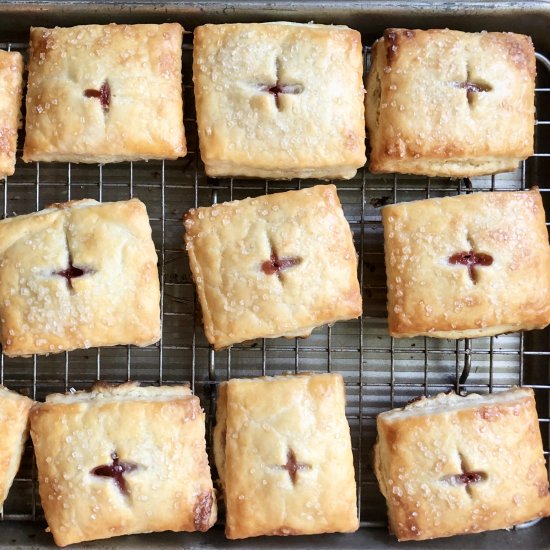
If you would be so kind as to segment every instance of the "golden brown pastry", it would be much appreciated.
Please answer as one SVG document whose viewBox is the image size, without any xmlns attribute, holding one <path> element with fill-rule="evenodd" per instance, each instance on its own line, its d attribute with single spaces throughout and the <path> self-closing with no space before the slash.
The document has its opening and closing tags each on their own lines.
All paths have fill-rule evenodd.
<svg viewBox="0 0 550 550">
<path fill-rule="evenodd" d="M 0 336 L 3 353 L 9 356 L 55 353 L 72 349 L 122 344 L 145 346 L 157 341 L 160 336 L 160 296 L 156 254 L 145 205 L 137 199 L 102 204 L 90 199 L 52 205 L 45 210 L 0 221 Z"/>
<path fill-rule="evenodd" d="M 298 191 L 291 191 L 215 205 L 211 207 L 191 209 L 185 216 L 185 239 L 191 267 L 202 309 L 206 336 L 215 349 L 256 338 L 308 336 L 316 326 L 361 316 L 362 304 L 357 274 L 357 258 L 349 225 L 344 216 L 334 185 L 320 185 Z"/>
<path fill-rule="evenodd" d="M 34 401 L 0 385 L 0 463 L 2 467 L 0 471 L 0 508 L 5 501 L 14 479 L 17 473 L 28 436 L 29 428 L 29 411 Z"/>
<path fill-rule="evenodd" d="M 195 28 L 193 71 L 200 150 L 207 176 L 245 176 L 286 179 L 295 178 L 350 179 L 365 164 L 364 93 L 362 78 L 362 50 L 360 33 L 345 26 L 337 26 L 277 22 L 273 23 L 206 25 Z"/>
<path fill-rule="evenodd" d="M 105 163 L 146 159 L 173 159 L 185 156 L 186 148 L 183 120 L 183 109 L 181 75 L 181 52 L 183 29 L 178 23 L 165 24 L 111 25 L 86 25 L 69 28 L 31 28 L 28 86 L 26 101 L 26 134 L 23 161 L 61 161 L 89 163 Z"/>
<path fill-rule="evenodd" d="M 206 531 L 216 520 L 216 503 L 205 446 L 205 417 L 197 397 L 185 386 L 140 387 L 131 382 L 115 387 L 96 384 L 91 391 L 49 395 L 44 404 L 36 404 L 31 413 L 31 434 L 35 449 L 41 500 L 47 522 L 57 545 L 64 546 L 83 541 L 108 538 L 119 535 L 157 531 Z"/>
<path fill-rule="evenodd" d="M 12 175 L 15 171 L 17 139 L 18 129 L 21 125 L 21 107 L 23 80 L 22 80 L 24 64 L 22 55 L 17 52 L 9 52 L 0 50 L 0 178 Z"/>
<path fill-rule="evenodd" d="M 350 434 L 345 414 L 345 400 L 343 378 L 338 374 L 312 374 L 244 379 L 233 379 L 220 385 L 217 407 L 217 423 L 214 433 L 214 450 L 216 465 L 224 491 L 226 506 L 226 537 L 235 539 L 265 535 L 292 535 L 355 531 L 358 527 L 354 470 Z"/>
<path fill-rule="evenodd" d="M 465 177 L 515 170 L 519 161 L 533 155 L 535 62 L 534 49 L 530 37 L 511 33 L 467 33 L 446 29 L 426 30 L 388 29 L 373 46 L 370 71 L 367 80 L 366 114 L 371 150 L 369 165 L 370 172 L 394 172 L 435 176 Z"/>
<path fill-rule="evenodd" d="M 487 192 L 389 205 L 382 209 L 388 293 L 389 332 L 394 337 L 410 337 L 420 335 L 448 338 L 480 337 L 515 331 L 542 328 L 550 324 L 550 250 L 541 195 L 536 187 L 528 191 L 510 192 Z"/>
<path fill-rule="evenodd" d="M 550 497 L 548 493 L 548 480 L 533 391 L 524 387 L 489 395 L 471 394 L 464 398 L 453 394 L 442 394 L 430 399 L 423 398 L 402 408 L 380 414 L 377 419 L 378 439 L 375 449 L 375 472 L 387 503 L 391 531 L 401 540 L 420 540 L 499 529 L 508 529 L 519 523 L 550 515 Z"/>
</svg>

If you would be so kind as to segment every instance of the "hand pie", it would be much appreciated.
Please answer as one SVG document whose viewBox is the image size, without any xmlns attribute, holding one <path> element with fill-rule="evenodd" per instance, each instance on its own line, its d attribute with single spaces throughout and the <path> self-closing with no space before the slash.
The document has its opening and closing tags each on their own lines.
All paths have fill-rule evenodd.
<svg viewBox="0 0 550 550">
<path fill-rule="evenodd" d="M 28 434 L 29 411 L 34 401 L 17 393 L 0 386 L 0 463 L 3 467 L 0 471 L 0 508 L 6 500 L 11 486 L 18 470 Z"/>
<path fill-rule="evenodd" d="M 160 297 L 156 254 L 145 205 L 137 199 L 102 204 L 90 199 L 53 205 L 45 210 L 0 221 L 0 335 L 3 352 L 9 356 L 53 353 L 81 348 L 122 344 L 149 345 L 160 338 Z"/>
<path fill-rule="evenodd" d="M 345 219 L 334 185 L 323 185 L 296 191 L 290 191 L 190 210 L 185 217 L 185 239 L 191 267 L 202 309 L 205 331 L 209 342 L 217 349 L 255 338 L 306 336 L 317 326 L 360 316 L 362 305 L 357 273 L 357 258 L 349 225 Z"/>
<path fill-rule="evenodd" d="M 208 176 L 245 176 L 286 179 L 297 178 L 350 179 L 365 162 L 364 93 L 362 78 L 362 50 L 360 33 L 343 26 L 334 26 L 277 22 L 275 23 L 206 25 L 195 28 L 193 73 L 201 157 Z"/>
<path fill-rule="evenodd" d="M 83 541 L 108 538 L 119 535 L 160 531 L 206 531 L 216 521 L 216 504 L 205 446 L 205 418 L 198 399 L 184 386 L 139 387 L 133 382 L 116 387 L 95 384 L 91 391 L 49 395 L 44 404 L 36 404 L 31 413 L 31 434 L 35 449 L 41 500 L 47 522 L 57 545 L 64 546 Z"/>
<path fill-rule="evenodd" d="M 534 116 L 535 54 L 531 39 L 527 36 L 510 33 L 467 33 L 445 29 L 425 30 L 388 29 L 373 47 L 367 83 L 366 113 L 371 150 L 369 166 L 370 172 L 394 172 L 435 176 L 466 177 L 515 170 L 519 162 L 533 154 Z"/>
<path fill-rule="evenodd" d="M 15 169 L 17 141 L 17 134 L 21 119 L 21 104 L 23 83 L 22 79 L 24 63 L 21 54 L 17 52 L 8 52 L 0 50 L 0 178 L 12 175 Z"/>
<path fill-rule="evenodd" d="M 273 376 L 254 379 L 234 379 L 220 385 L 217 408 L 217 424 L 214 431 L 214 453 L 218 472 L 224 491 L 226 506 L 226 537 L 234 539 L 264 535 L 292 535 L 355 531 L 358 527 L 355 477 L 349 427 L 345 415 L 345 400 L 343 378 L 338 374 Z"/>
<path fill-rule="evenodd" d="M 186 155 L 186 147 L 183 123 L 183 110 L 181 76 L 181 52 L 183 28 L 176 23 L 158 25 L 150 24 L 128 25 L 87 25 L 68 28 L 31 28 L 28 86 L 26 101 L 26 137 L 23 156 L 24 161 L 57 161 L 91 163 L 105 163 L 146 159 L 174 159 Z"/>
<path fill-rule="evenodd" d="M 499 529 L 508 529 L 520 523 L 550 515 L 550 497 L 548 493 L 548 480 L 534 398 L 533 389 L 516 389 L 489 395 L 472 394 L 466 397 L 445 393 L 429 399 L 424 398 L 405 407 L 380 414 L 377 419 L 378 439 L 375 449 L 375 472 L 387 503 L 391 531 L 401 540 L 420 540 Z"/>
<path fill-rule="evenodd" d="M 388 293 L 389 332 L 394 337 L 410 337 L 420 335 L 448 338 L 480 337 L 521 330 L 543 328 L 550 323 L 550 250 L 541 195 L 536 187 L 528 191 L 482 193 L 424 200 L 387 206 L 382 209 Z"/>
</svg>

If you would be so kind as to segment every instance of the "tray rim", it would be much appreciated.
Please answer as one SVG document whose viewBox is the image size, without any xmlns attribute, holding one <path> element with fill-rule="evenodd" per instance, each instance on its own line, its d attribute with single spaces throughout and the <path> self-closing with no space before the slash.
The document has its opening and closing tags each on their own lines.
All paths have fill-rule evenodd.
<svg viewBox="0 0 550 550">
<path fill-rule="evenodd" d="M 115 17 L 138 17 L 142 14 L 160 14 L 167 19 L 192 14 L 199 18 L 208 18 L 208 10 L 230 10 L 233 18 L 241 14 L 266 15 L 266 20 L 273 20 L 276 13 L 283 12 L 285 17 L 304 18 L 299 9 L 315 9 L 323 14 L 340 13 L 344 10 L 350 10 L 349 17 L 354 11 L 371 12 L 422 17 L 426 13 L 446 16 L 490 14 L 496 18 L 501 11 L 509 16 L 516 12 L 524 14 L 526 9 L 533 15 L 540 11 L 550 20 L 550 1 L 491 1 L 473 2 L 468 0 L 449 2 L 437 0 L 419 2 L 395 1 L 391 3 L 379 0 L 344 0 L 340 2 L 325 0 L 280 1 L 268 4 L 255 0 L 242 0 L 234 2 L 222 2 L 218 0 L 208 0 L 188 2 L 177 0 L 168 0 L 158 3 L 153 0 L 139 0 L 132 2 L 69 0 L 18 0 L 13 2 L 0 2 L 0 29 L 2 19 L 12 14 L 50 14 L 56 10 L 74 15 L 87 13 L 89 17 L 95 11 Z M 283 540 L 270 538 L 250 539 L 241 543 L 234 543 L 225 539 L 219 528 L 214 528 L 212 541 L 205 535 L 158 533 L 152 536 L 159 538 L 164 548 L 181 548 L 182 544 L 189 548 L 219 547 L 223 546 L 268 548 L 282 544 L 291 547 L 311 546 L 315 544 L 317 548 L 348 547 L 349 536 L 327 535 L 321 537 L 295 537 Z M 550 535 L 550 521 L 546 520 L 531 529 L 509 533 L 502 531 L 417 543 L 418 548 L 461 548 L 465 546 L 479 548 L 516 548 L 518 544 L 532 543 L 537 539 L 541 541 L 541 548 L 546 547 L 542 538 Z M 0 548 L 11 548 L 8 539 L 15 545 L 26 547 L 55 547 L 50 537 L 41 533 L 45 525 L 41 522 L 27 522 L 5 521 L 0 528 Z M 382 544 L 387 548 L 402 547 L 382 529 L 366 528 L 351 536 L 357 539 L 349 547 L 363 547 L 365 543 Z M 131 548 L 137 540 L 142 548 L 158 548 L 156 539 L 138 536 L 120 538 L 84 545 L 88 547 L 107 548 Z M 21 540 L 30 536 L 39 544 Z M 546 48 L 550 51 L 550 36 Z M 22 535 L 16 537 L 18 530 Z"/>
</svg>

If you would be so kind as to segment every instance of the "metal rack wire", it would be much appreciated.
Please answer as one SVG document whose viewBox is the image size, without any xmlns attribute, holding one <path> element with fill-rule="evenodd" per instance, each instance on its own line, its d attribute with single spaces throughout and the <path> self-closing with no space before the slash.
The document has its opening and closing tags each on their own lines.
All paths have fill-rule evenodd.
<svg viewBox="0 0 550 550">
<path fill-rule="evenodd" d="M 417 395 L 449 390 L 487 392 L 517 384 L 535 387 L 546 456 L 549 452 L 550 418 L 550 331 L 457 341 L 423 338 L 395 340 L 387 335 L 384 260 L 380 207 L 387 203 L 479 191 L 518 190 L 538 183 L 547 203 L 550 198 L 550 184 L 538 178 L 550 154 L 541 150 L 543 128 L 550 124 L 550 114 L 543 109 L 550 91 L 544 84 L 550 75 L 550 61 L 539 55 L 538 112 L 549 119 L 538 120 L 536 130 L 538 152 L 514 173 L 468 180 L 456 180 L 390 175 L 371 175 L 365 168 L 352 180 L 338 183 L 339 194 L 359 252 L 359 275 L 364 298 L 364 318 L 318 329 L 307 340 L 262 340 L 245 343 L 216 354 L 208 345 L 200 326 L 200 312 L 182 242 L 182 217 L 187 208 L 314 185 L 318 181 L 272 181 L 206 178 L 199 156 L 191 78 L 191 44 L 184 44 L 184 68 L 185 120 L 189 153 L 177 161 L 157 161 L 98 166 L 68 164 L 24 164 L 19 160 L 15 176 L 0 180 L 3 217 L 43 208 L 52 202 L 89 197 L 104 201 L 123 200 L 137 195 L 147 205 L 159 258 L 161 288 L 162 338 L 158 344 L 147 348 L 123 347 L 82 350 L 45 357 L 0 359 L 0 383 L 39 400 L 50 392 L 87 388 L 95 379 L 117 382 L 132 379 L 154 384 L 189 381 L 207 413 L 207 431 L 210 435 L 214 416 L 217 383 L 231 377 L 269 375 L 290 371 L 341 371 L 346 381 L 348 417 L 352 432 L 361 520 L 363 528 L 385 525 L 385 506 L 372 472 L 370 454 L 375 437 L 375 414 L 403 404 Z M 29 446 L 1 518 L 33 521 L 41 518 L 32 453 Z M 0 48 L 25 51 L 25 44 L 0 44 Z M 365 64 L 370 50 L 365 49 Z"/>
</svg>

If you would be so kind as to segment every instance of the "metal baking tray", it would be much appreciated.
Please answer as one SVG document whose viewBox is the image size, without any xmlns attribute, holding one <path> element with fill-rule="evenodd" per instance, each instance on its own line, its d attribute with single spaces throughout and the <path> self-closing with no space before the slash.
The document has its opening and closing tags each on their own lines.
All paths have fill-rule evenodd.
<svg viewBox="0 0 550 550">
<path fill-rule="evenodd" d="M 550 214 L 550 66 L 546 58 L 550 53 L 550 2 L 313 2 L 305 0 L 301 2 L 131 2 L 0 2 L 0 47 L 25 51 L 29 27 L 117 22 L 122 23 L 178 21 L 188 30 L 205 23 L 287 20 L 346 24 L 361 31 L 368 64 L 368 46 L 388 27 L 430 28 L 447 27 L 470 31 L 497 30 L 531 34 L 538 52 L 536 154 L 513 173 L 468 180 L 370 174 L 365 168 L 353 180 L 337 183 L 345 214 L 352 227 L 358 254 L 365 313 L 361 320 L 343 322 L 316 330 L 308 340 L 260 340 L 215 353 L 209 348 L 200 325 L 200 313 L 182 243 L 182 215 L 190 207 L 314 185 L 316 180 L 274 181 L 206 178 L 198 151 L 191 73 L 192 34 L 186 36 L 184 47 L 185 122 L 189 152 L 184 159 L 95 166 L 61 163 L 18 163 L 14 176 L 0 181 L 0 213 L 7 217 L 40 209 L 52 202 L 88 197 L 109 201 L 138 197 L 147 204 L 159 258 L 162 295 L 162 340 L 149 348 L 122 347 L 82 350 L 53 356 L 22 359 L 0 358 L 0 383 L 40 400 L 50 392 L 85 388 L 98 378 L 118 383 L 129 378 L 151 384 L 190 382 L 206 410 L 209 448 L 217 383 L 228 378 L 315 370 L 341 372 L 346 380 L 347 406 L 355 458 L 361 525 L 357 534 L 226 541 L 221 525 L 204 534 L 166 533 L 126 537 L 81 545 L 88 548 L 273 547 L 311 548 L 398 547 L 396 540 L 387 534 L 385 505 L 373 475 L 371 458 L 376 414 L 423 394 L 432 394 L 450 389 L 487 392 L 517 384 L 535 388 L 545 453 L 548 458 L 550 429 L 550 330 L 471 340 L 453 341 L 424 338 L 393 340 L 387 333 L 381 206 L 388 203 L 478 191 L 516 190 L 539 184 Z M 39 502 L 32 451 L 29 445 L 0 519 L 0 547 L 55 547 L 50 535 L 44 533 L 45 524 Z M 548 548 L 550 544 L 550 519 L 526 528 L 409 544 L 417 548 Z"/>
</svg>

